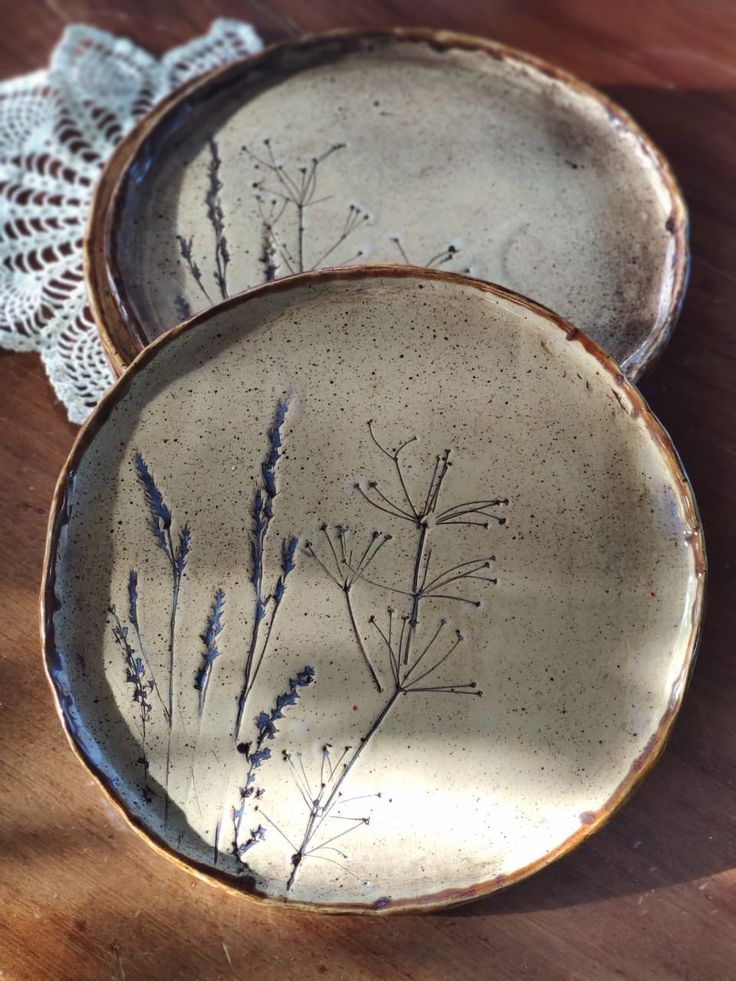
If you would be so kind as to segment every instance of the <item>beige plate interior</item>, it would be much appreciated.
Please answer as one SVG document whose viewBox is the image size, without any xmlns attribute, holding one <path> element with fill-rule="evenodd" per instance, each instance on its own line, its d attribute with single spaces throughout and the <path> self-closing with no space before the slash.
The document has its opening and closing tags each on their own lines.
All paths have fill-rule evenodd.
<svg viewBox="0 0 736 981">
<path fill-rule="evenodd" d="M 462 272 L 505 285 L 547 305 L 590 334 L 634 379 L 662 348 L 678 312 L 687 270 L 687 223 L 684 207 L 666 162 L 628 116 L 599 93 L 550 65 L 484 40 L 439 32 L 400 30 L 385 33 L 341 33 L 292 41 L 215 73 L 173 95 L 126 139 L 110 162 L 97 194 L 88 241 L 88 271 L 93 303 L 113 365 L 120 368 L 161 331 L 234 292 L 294 272 L 355 262 L 404 262 Z"/>
<path fill-rule="evenodd" d="M 65 725 L 81 755 L 138 828 L 175 857 L 244 891 L 275 900 L 339 910 L 415 908 L 466 900 L 524 876 L 569 848 L 605 819 L 657 756 L 681 699 L 696 640 L 703 595 L 703 552 L 695 503 L 668 438 L 636 392 L 592 343 L 544 309 L 498 288 L 443 273 L 388 267 L 307 275 L 260 288 L 204 313 L 150 347 L 110 393 L 83 429 L 57 489 L 46 568 L 45 655 Z"/>
</svg>

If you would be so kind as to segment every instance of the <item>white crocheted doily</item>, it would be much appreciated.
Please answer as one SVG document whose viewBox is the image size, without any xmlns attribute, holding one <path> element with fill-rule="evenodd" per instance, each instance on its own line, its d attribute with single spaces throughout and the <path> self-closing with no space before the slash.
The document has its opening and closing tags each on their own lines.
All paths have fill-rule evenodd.
<svg viewBox="0 0 736 981">
<path fill-rule="evenodd" d="M 160 61 L 127 39 L 83 25 L 68 26 L 54 51 L 48 68 L 0 83 L 0 346 L 17 351 L 39 350 L 52 386 L 74 422 L 83 422 L 112 380 L 87 303 L 82 266 L 83 231 L 94 186 L 102 167 L 120 138 L 129 131 L 135 122 L 174 87 L 214 67 L 260 49 L 261 41 L 250 25 L 220 18 L 213 23 L 209 33 L 167 53 Z"/>
</svg>

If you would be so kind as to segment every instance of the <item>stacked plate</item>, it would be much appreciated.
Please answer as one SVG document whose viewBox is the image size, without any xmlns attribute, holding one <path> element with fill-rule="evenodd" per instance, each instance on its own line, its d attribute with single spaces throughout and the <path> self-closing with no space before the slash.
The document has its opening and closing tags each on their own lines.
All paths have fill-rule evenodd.
<svg viewBox="0 0 736 981">
<path fill-rule="evenodd" d="M 606 820 L 658 757 L 684 694 L 702 617 L 705 558 L 696 504 L 675 450 L 632 382 L 660 355 L 677 318 L 687 275 L 687 218 L 668 164 L 628 116 L 599 93 L 551 65 L 485 40 L 426 30 L 319 35 L 276 46 L 191 84 L 167 99 L 120 145 L 99 186 L 89 224 L 87 270 L 93 309 L 118 381 L 83 429 L 56 489 L 46 562 L 43 617 L 46 664 L 66 730 L 80 756 L 138 831 L 189 869 L 264 900 L 333 911 L 391 912 L 465 901 L 512 883 L 569 850 Z"/>
</svg>

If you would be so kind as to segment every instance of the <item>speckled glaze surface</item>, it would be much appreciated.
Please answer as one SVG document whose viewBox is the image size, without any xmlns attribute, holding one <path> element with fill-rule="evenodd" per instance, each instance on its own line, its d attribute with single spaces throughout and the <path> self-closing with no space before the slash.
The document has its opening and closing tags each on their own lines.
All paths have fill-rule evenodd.
<svg viewBox="0 0 736 981">
<path fill-rule="evenodd" d="M 703 600 L 704 554 L 695 502 L 670 442 L 636 390 L 587 338 L 548 311 L 495 287 L 439 272 L 390 266 L 312 274 L 271 284 L 209 310 L 150 346 L 104 400 L 81 433 L 56 490 L 46 562 L 43 618 L 46 665 L 71 742 L 139 831 L 189 868 L 256 897 L 334 911 L 388 912 L 465 901 L 525 876 L 565 852 L 604 821 L 657 758 L 681 700 L 697 642 Z"/>
<path fill-rule="evenodd" d="M 687 217 L 669 166 L 626 113 L 591 88 L 545 62 L 482 39 L 440 32 L 400 29 L 393 32 L 331 34 L 290 41 L 213 74 L 173 95 L 120 145 L 99 186 L 89 228 L 87 266 L 93 306 L 113 365 L 121 369 L 150 339 L 191 314 L 236 291 L 295 272 L 356 262 L 406 262 L 463 272 L 506 285 L 549 306 L 589 333 L 635 379 L 663 346 L 678 314 L 687 272 Z"/>
</svg>

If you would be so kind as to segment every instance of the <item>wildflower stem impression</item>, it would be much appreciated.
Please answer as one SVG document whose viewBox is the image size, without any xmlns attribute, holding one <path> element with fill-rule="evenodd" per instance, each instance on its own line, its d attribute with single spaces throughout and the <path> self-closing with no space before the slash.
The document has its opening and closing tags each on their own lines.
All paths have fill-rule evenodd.
<svg viewBox="0 0 736 981">
<path fill-rule="evenodd" d="M 461 647 L 465 638 L 459 629 L 450 629 L 447 616 L 441 616 L 422 633 L 422 611 L 428 600 L 481 606 L 481 601 L 463 589 L 476 583 L 495 584 L 497 579 L 488 574 L 496 556 L 487 554 L 438 570 L 433 565 L 432 537 L 439 528 L 455 526 L 488 527 L 505 524 L 506 519 L 495 512 L 509 502 L 504 498 L 488 498 L 441 505 L 441 496 L 451 465 L 451 450 L 437 454 L 425 493 L 411 495 L 401 458 L 415 436 L 391 450 L 378 441 L 372 419 L 367 423 L 372 442 L 390 463 L 396 487 L 387 490 L 376 480 L 355 484 L 355 489 L 374 510 L 403 521 L 415 529 L 416 542 L 408 586 L 389 585 L 368 575 L 375 558 L 392 536 L 375 531 L 364 549 L 353 550 L 346 525 L 335 525 L 334 537 L 325 523 L 321 528 L 325 549 L 322 558 L 312 542 L 305 543 L 305 553 L 317 563 L 332 583 L 344 593 L 353 634 L 373 684 L 388 696 L 356 747 L 348 747 L 336 766 L 328 765 L 326 779 L 324 761 L 317 795 L 304 795 L 309 806 L 305 828 L 291 858 L 292 867 L 286 888 L 290 891 L 303 862 L 328 844 L 318 837 L 324 823 L 333 817 L 346 818 L 336 812 L 348 776 L 394 706 L 404 697 L 417 694 L 482 696 L 474 680 L 464 678 L 449 680 L 440 671 Z M 389 603 L 383 623 L 373 614 L 368 620 L 384 659 L 383 681 L 361 637 L 350 598 L 354 586 L 362 580 L 401 598 L 406 608 L 402 613 Z M 368 820 L 356 818 L 351 830 Z"/>
</svg>

